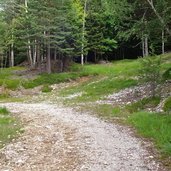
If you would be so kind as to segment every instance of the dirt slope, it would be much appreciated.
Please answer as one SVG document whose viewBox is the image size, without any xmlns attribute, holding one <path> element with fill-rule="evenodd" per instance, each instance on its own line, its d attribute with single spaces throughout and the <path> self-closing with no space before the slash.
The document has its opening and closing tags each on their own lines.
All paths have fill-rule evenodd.
<svg viewBox="0 0 171 171">
<path fill-rule="evenodd" d="M 76 112 L 72 109 L 53 104 L 41 103 L 33 104 L 15 103 L 3 104 L 21 118 L 26 124 L 24 133 L 21 137 L 5 147 L 4 149 L 0 150 L 0 170 L 3 171 L 78 171 L 144 171 L 148 170 L 157 171 L 164 171 L 160 164 L 154 160 L 153 156 L 150 155 L 144 146 L 142 140 L 133 137 L 131 131 L 121 126 L 110 124 L 88 114 Z"/>
</svg>

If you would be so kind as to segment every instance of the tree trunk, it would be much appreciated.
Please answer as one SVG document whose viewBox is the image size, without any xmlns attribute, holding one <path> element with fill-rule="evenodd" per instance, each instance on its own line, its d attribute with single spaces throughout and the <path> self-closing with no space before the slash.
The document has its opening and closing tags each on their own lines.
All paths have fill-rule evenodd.
<svg viewBox="0 0 171 171">
<path fill-rule="evenodd" d="M 158 18 L 162 25 L 165 26 L 166 30 L 171 37 L 171 32 L 169 28 L 166 24 L 163 18 L 162 17 L 157 11 L 154 5 L 153 0 L 147 0 L 147 1 L 151 7 L 155 14 Z"/>
<path fill-rule="evenodd" d="M 142 56 L 145 57 L 145 44 L 143 31 L 142 33 Z"/>
<path fill-rule="evenodd" d="M 144 46 L 145 50 L 144 48 L 145 52 L 145 56 L 149 56 L 148 45 L 148 36 L 146 34 L 145 39 L 145 43 L 144 41 L 145 44 Z"/>
<path fill-rule="evenodd" d="M 142 54 L 144 58 L 145 56 L 145 47 L 144 38 L 142 38 Z"/>
<path fill-rule="evenodd" d="M 32 54 L 31 42 L 29 38 L 28 39 L 27 41 L 28 45 L 28 59 L 30 63 L 31 68 L 35 67 L 34 66 L 34 64 Z M 27 0 L 23 1 L 25 2 L 25 6 L 26 18 L 29 18 L 27 17 L 28 9 L 28 1 Z M 30 36 L 28 35 L 27 35 L 28 37 Z M 28 30 L 28 29 L 27 28 L 27 30 Z"/>
<path fill-rule="evenodd" d="M 14 67 L 14 43 L 12 41 L 11 47 L 11 51 L 10 64 L 11 67 Z"/>
<path fill-rule="evenodd" d="M 97 61 L 97 54 L 95 50 L 94 55 L 94 60 L 96 64 Z"/>
<path fill-rule="evenodd" d="M 37 45 L 37 66 L 39 70 L 41 67 L 41 63 L 40 50 L 40 43 L 39 45 L 40 42 L 38 40 Z"/>
<path fill-rule="evenodd" d="M 50 47 L 51 49 L 50 45 L 50 41 L 48 37 L 47 53 L 47 60 L 46 58 L 47 62 L 47 73 L 50 74 L 51 72 L 51 51 Z"/>
<path fill-rule="evenodd" d="M 89 62 L 88 61 L 88 59 L 86 58 L 88 58 L 86 54 L 85 59 L 85 63 Z"/>
<path fill-rule="evenodd" d="M 37 53 L 37 40 L 35 39 L 34 51 L 33 60 L 33 67 L 35 68 L 36 67 Z"/>
<path fill-rule="evenodd" d="M 4 59 L 4 55 L 2 55 L 1 62 L 1 70 L 4 66 L 3 63 Z"/>
<path fill-rule="evenodd" d="M 54 52 L 54 60 L 57 61 L 57 49 L 55 47 Z"/>
<path fill-rule="evenodd" d="M 84 7 L 83 21 L 82 25 L 83 23 L 82 28 L 82 41 L 81 54 L 81 64 L 84 65 L 84 49 L 85 43 L 84 45 L 85 33 L 85 25 L 86 19 L 85 21 L 86 15 L 87 1 L 88 0 L 85 0 Z"/>
<path fill-rule="evenodd" d="M 165 54 L 165 39 L 164 41 L 165 35 L 164 30 L 162 30 L 162 54 Z"/>
<path fill-rule="evenodd" d="M 28 39 L 28 58 L 30 62 L 30 66 L 33 67 L 33 61 L 32 56 L 32 52 L 30 43 L 30 39 Z"/>
</svg>

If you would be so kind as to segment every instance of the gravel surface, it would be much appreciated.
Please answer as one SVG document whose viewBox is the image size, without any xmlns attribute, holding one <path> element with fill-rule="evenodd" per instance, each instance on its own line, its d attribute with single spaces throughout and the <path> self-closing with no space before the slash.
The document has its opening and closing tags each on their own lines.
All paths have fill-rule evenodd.
<svg viewBox="0 0 171 171">
<path fill-rule="evenodd" d="M 133 133 L 127 128 L 117 125 L 108 123 L 88 114 L 75 112 L 73 108 L 68 108 L 53 104 L 41 103 L 34 104 L 14 103 L 8 103 L 3 105 L 7 107 L 16 115 L 18 115 L 25 124 L 25 131 L 19 139 L 15 140 L 2 149 L 0 151 L 0 170 L 3 171 L 75 171 L 149 171 L 147 170 L 156 171 L 165 171 L 160 165 L 148 151 L 144 144 L 146 144 L 140 139 L 133 137 Z"/>
</svg>

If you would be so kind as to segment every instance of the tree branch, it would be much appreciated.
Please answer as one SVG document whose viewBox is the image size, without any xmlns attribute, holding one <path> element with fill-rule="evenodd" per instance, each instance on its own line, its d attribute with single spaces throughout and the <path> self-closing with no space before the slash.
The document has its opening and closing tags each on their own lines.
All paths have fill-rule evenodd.
<svg viewBox="0 0 171 171">
<path fill-rule="evenodd" d="M 147 1 L 151 7 L 153 11 L 158 18 L 161 23 L 166 29 L 167 33 L 171 36 L 171 31 L 164 21 L 164 20 L 161 16 L 157 11 L 154 5 L 153 0 L 147 0 Z"/>
</svg>

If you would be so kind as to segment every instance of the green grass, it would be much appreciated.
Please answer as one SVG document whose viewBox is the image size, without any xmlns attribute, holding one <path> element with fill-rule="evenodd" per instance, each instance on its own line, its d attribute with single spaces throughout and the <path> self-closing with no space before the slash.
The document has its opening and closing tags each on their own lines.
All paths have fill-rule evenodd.
<svg viewBox="0 0 171 171">
<path fill-rule="evenodd" d="M 42 89 L 42 92 L 47 93 L 52 91 L 52 88 L 48 85 L 44 85 Z"/>
<path fill-rule="evenodd" d="M 14 138 L 17 136 L 20 131 L 21 125 L 15 118 L 11 116 L 9 111 L 5 108 L 0 107 L 0 148 L 4 146 L 4 144 L 8 143 L 9 142 Z"/>
<path fill-rule="evenodd" d="M 9 113 L 10 112 L 6 109 L 8 108 L 2 107 L 0 109 L 0 115 L 8 115 Z"/>
<path fill-rule="evenodd" d="M 121 117 L 123 113 L 122 114 L 123 110 L 118 106 L 113 107 L 112 105 L 108 104 L 100 104 L 98 105 L 92 105 L 94 106 L 89 105 L 88 108 L 86 105 L 85 108 L 86 110 L 93 111 L 93 113 L 94 113 L 99 116 L 103 118 L 110 119 L 114 118 L 115 117 Z"/>
<path fill-rule="evenodd" d="M 129 105 L 126 105 L 125 108 L 129 113 L 133 113 L 136 112 L 149 108 L 153 108 L 157 107 L 157 106 L 160 102 L 160 97 L 148 97 L 150 98 L 145 98 L 139 101 Z"/>
<path fill-rule="evenodd" d="M 165 101 L 164 106 L 163 108 L 165 112 L 171 113 L 171 97 L 170 97 Z"/>
<path fill-rule="evenodd" d="M 78 78 L 84 76 L 84 74 L 80 73 L 74 73 L 70 72 L 72 73 L 62 73 L 58 74 L 60 73 L 48 74 L 43 74 L 39 75 L 36 79 L 23 83 L 23 86 L 26 88 L 33 88 L 37 86 L 48 84 L 50 85 L 53 84 L 57 84 L 62 82 L 66 82 L 77 79 Z"/>
<path fill-rule="evenodd" d="M 0 69 L 0 86 L 3 86 L 9 89 L 10 89 L 14 90 L 18 88 L 19 85 L 21 85 L 22 81 L 20 78 L 11 78 L 15 75 L 15 71 L 23 70 L 25 68 L 21 67 L 11 67 L 13 68 L 8 68 Z"/>
<path fill-rule="evenodd" d="M 120 90 L 128 87 L 135 86 L 137 83 L 137 81 L 132 79 L 119 79 L 111 77 L 112 78 L 107 78 L 100 80 L 96 78 L 93 82 L 93 80 L 91 80 L 88 82 L 82 84 L 75 87 L 69 88 L 62 91 L 61 90 L 61 95 L 66 96 L 68 96 L 76 93 L 83 92 L 82 96 L 77 97 L 71 101 L 74 102 L 78 102 L 93 101 L 98 100 L 104 96 L 109 94 L 113 92 L 116 92 Z"/>
<path fill-rule="evenodd" d="M 158 148 L 165 154 L 167 155 L 171 155 L 171 115 L 165 115 L 154 113 L 143 112 L 140 112 L 132 114 L 127 121 L 136 128 L 140 134 L 147 138 L 149 138 L 153 140 Z"/>
<path fill-rule="evenodd" d="M 170 80 L 171 78 L 171 68 L 167 69 L 163 74 L 163 79 L 166 80 Z"/>
<path fill-rule="evenodd" d="M 103 65 L 98 64 L 86 65 L 83 68 L 82 66 L 81 72 L 85 74 L 86 75 L 105 75 L 117 77 L 118 76 L 122 76 L 126 77 L 131 76 L 135 76 L 137 73 L 137 68 L 141 67 L 140 66 L 139 60 L 123 60 L 121 61 L 115 61 L 115 62 Z"/>
</svg>

